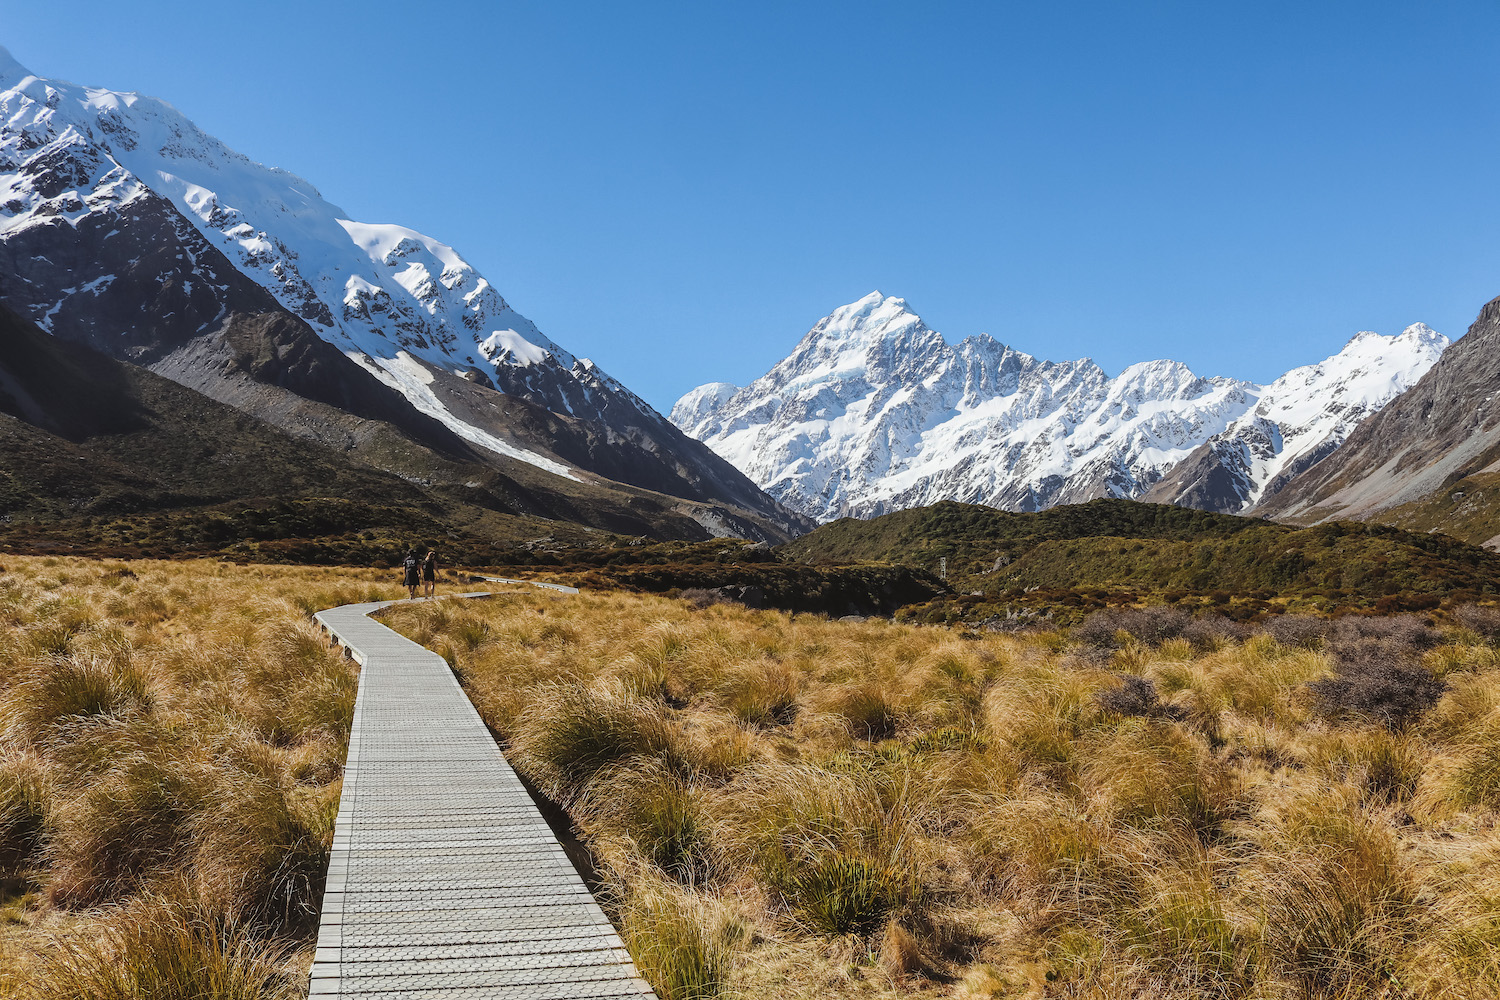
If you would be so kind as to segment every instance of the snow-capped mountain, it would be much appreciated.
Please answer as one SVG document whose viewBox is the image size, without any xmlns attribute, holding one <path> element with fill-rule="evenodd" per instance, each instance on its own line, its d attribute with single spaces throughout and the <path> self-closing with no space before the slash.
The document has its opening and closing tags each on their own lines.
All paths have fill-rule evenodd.
<svg viewBox="0 0 1500 1000">
<path fill-rule="evenodd" d="M 1356 334 L 1337 354 L 1320 363 L 1293 369 L 1265 388 L 1253 410 L 1199 448 L 1141 498 L 1230 513 L 1245 511 L 1282 490 L 1292 479 L 1338 449 L 1359 423 L 1411 387 L 1436 363 L 1450 343 L 1448 338 L 1417 322 L 1395 337 L 1366 331 Z"/>
<path fill-rule="evenodd" d="M 812 328 L 787 358 L 745 389 L 714 382 L 687 393 L 672 410 L 672 421 L 728 459 L 783 503 L 816 519 L 872 515 L 949 499 L 1026 511 L 1099 497 L 1141 497 L 1212 439 L 1237 440 L 1248 453 L 1242 508 L 1305 457 L 1336 438 L 1431 366 L 1447 340 L 1418 326 L 1396 339 L 1361 334 L 1334 359 L 1290 373 L 1269 388 L 1228 378 L 1201 378 L 1173 360 L 1135 364 L 1113 379 L 1089 359 L 1059 363 L 1039 360 L 980 334 L 950 346 L 901 300 L 877 292 L 835 311 Z"/>
<path fill-rule="evenodd" d="M 38 78 L 0 48 L 0 298 L 47 331 L 140 364 L 323 443 L 351 434 L 350 448 L 368 443 L 347 427 L 346 415 L 382 421 L 443 454 L 520 461 L 572 480 L 590 472 L 694 500 L 723 500 L 785 520 L 768 497 L 587 359 L 577 358 L 546 337 L 450 246 L 400 225 L 359 223 L 294 174 L 255 162 L 202 131 L 163 100 Z M 364 452 L 390 457 L 402 449 L 385 445 Z"/>
<path fill-rule="evenodd" d="M 1254 512 L 1304 525 L 1330 519 L 1370 519 L 1421 532 L 1439 531 L 1493 549 L 1500 549 L 1500 505 L 1496 505 L 1496 484 L 1500 477 L 1500 298 L 1486 304 L 1468 330 L 1409 390 L 1360 424 L 1337 451 L 1257 506 Z"/>
</svg>

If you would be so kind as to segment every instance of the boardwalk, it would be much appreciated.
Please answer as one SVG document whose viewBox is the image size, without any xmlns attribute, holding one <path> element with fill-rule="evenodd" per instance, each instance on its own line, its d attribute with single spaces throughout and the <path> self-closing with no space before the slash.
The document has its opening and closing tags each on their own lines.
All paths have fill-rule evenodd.
<svg viewBox="0 0 1500 1000">
<path fill-rule="evenodd" d="M 402 1000 L 654 998 L 651 989 L 637 974 L 621 942 L 488 732 L 442 658 L 366 617 L 393 602 L 341 606 L 315 616 L 363 664 L 309 996 Z"/>
<path fill-rule="evenodd" d="M 581 591 L 576 588 L 559 584 L 528 580 L 481 575 L 480 579 L 490 582 L 498 583 L 521 584 L 539 588 L 547 589 L 567 594 L 577 594 Z"/>
</svg>

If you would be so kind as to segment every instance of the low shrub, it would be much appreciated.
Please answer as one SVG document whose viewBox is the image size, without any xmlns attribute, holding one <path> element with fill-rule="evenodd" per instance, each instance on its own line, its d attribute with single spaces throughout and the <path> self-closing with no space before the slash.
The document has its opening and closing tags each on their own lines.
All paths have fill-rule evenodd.
<svg viewBox="0 0 1500 1000">
<path fill-rule="evenodd" d="M 1073 638 L 1087 645 L 1103 648 L 1111 648 L 1117 645 L 1116 633 L 1125 632 L 1140 642 L 1154 646 L 1168 639 L 1180 637 L 1193 620 L 1190 613 L 1180 608 L 1165 606 L 1152 606 L 1144 608 L 1101 609 L 1090 613 L 1072 632 Z"/>
<path fill-rule="evenodd" d="M 1500 607 L 1467 603 L 1454 610 L 1454 618 L 1460 625 L 1487 641 L 1492 643 L 1500 638 Z"/>
<path fill-rule="evenodd" d="M 1260 624 L 1257 629 L 1285 648 L 1320 649 L 1333 628 L 1331 620 L 1312 615 L 1288 614 L 1274 617 Z"/>
<path fill-rule="evenodd" d="M 1217 614 L 1206 614 L 1194 618 L 1182 627 L 1181 637 L 1191 643 L 1195 649 L 1213 651 L 1243 640 L 1251 630 L 1241 623 Z"/>
<path fill-rule="evenodd" d="M 701 610 L 717 604 L 734 603 L 725 593 L 723 588 L 690 587 L 681 591 L 680 598 L 696 609 Z"/>
<path fill-rule="evenodd" d="M 1383 616 L 1348 615 L 1335 619 L 1327 638 L 1329 646 L 1338 656 L 1353 655 L 1364 649 L 1383 648 L 1398 656 L 1416 656 L 1443 643 L 1443 635 L 1428 619 L 1419 614 L 1407 613 Z"/>
<path fill-rule="evenodd" d="M 1378 722 L 1394 732 L 1403 729 L 1438 702 L 1447 686 L 1437 680 L 1427 668 L 1417 663 L 1395 661 L 1382 658 L 1340 662 L 1334 675 L 1310 682 L 1308 686 L 1314 697 L 1319 711 L 1330 718 L 1359 717 Z"/>
<path fill-rule="evenodd" d="M 1117 685 L 1097 691 L 1094 698 L 1102 710 L 1113 714 L 1126 717 L 1167 718 L 1179 719 L 1187 714 L 1181 708 L 1162 703 L 1152 680 L 1132 675 L 1123 675 Z"/>
</svg>

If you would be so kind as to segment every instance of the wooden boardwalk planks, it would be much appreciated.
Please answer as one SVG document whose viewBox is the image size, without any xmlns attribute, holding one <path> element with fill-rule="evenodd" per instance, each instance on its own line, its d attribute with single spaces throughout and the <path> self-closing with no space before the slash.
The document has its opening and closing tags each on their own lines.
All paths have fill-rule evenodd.
<svg viewBox="0 0 1500 1000">
<path fill-rule="evenodd" d="M 396 601 L 342 606 L 315 615 L 362 666 L 309 997 L 346 997 L 361 1000 L 405 1000 L 654 998 L 652 990 L 637 974 L 626 950 L 442 658 L 366 617 Z"/>
</svg>

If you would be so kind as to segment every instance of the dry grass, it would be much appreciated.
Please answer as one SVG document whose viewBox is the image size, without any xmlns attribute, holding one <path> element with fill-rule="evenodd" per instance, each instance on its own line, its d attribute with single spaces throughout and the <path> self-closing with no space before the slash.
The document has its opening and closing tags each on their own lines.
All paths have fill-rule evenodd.
<svg viewBox="0 0 1500 1000">
<path fill-rule="evenodd" d="M 1082 644 L 1063 634 L 981 635 L 871 621 L 853 623 L 642 595 L 516 593 L 479 605 L 398 608 L 392 625 L 445 653 L 516 764 L 572 813 L 599 861 L 612 908 L 643 970 L 668 997 L 977 997 L 1470 998 L 1500 996 L 1500 838 L 1500 664 L 1478 617 L 1442 637 L 1412 620 L 1291 623 L 1274 634 L 1198 629 L 1189 621 L 1151 632 L 1112 621 Z"/>
<path fill-rule="evenodd" d="M 666 1000 L 689 998 L 1086 997 L 1479 999 L 1500 994 L 1500 658 L 1481 614 L 1440 636 L 1412 620 L 1289 623 L 1274 634 L 1117 626 L 1082 643 L 1062 633 L 987 635 L 869 621 L 856 623 L 649 596 L 520 592 L 487 602 L 399 607 L 390 622 L 446 656 L 515 764 L 575 818 L 597 860 L 606 903 L 639 965 Z M 346 571 L 7 558 L 0 602 L 0 998 L 82 997 L 280 1000 L 300 995 L 353 701 L 355 672 L 307 622 L 309 610 L 397 594 L 388 580 Z"/>
<path fill-rule="evenodd" d="M 111 562 L 7 556 L 0 590 L 0 998 L 50 998 L 279 1000 L 305 994 L 305 972 L 328 855 L 357 677 L 354 665 L 330 648 L 306 612 L 346 601 L 396 596 L 397 588 L 373 574 L 190 562 Z"/>
</svg>

